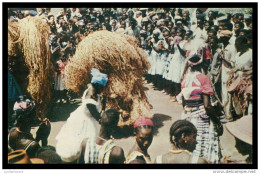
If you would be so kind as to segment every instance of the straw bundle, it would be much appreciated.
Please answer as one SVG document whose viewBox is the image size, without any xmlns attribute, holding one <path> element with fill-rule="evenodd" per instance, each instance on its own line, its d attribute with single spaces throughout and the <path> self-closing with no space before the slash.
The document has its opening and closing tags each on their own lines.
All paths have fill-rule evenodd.
<svg viewBox="0 0 260 174">
<path fill-rule="evenodd" d="M 49 45 L 49 37 L 50 29 L 48 24 L 40 17 L 27 17 L 18 22 L 12 22 L 8 24 L 8 47 L 8 54 L 9 52 L 8 61 L 14 63 L 10 64 L 9 62 L 9 68 L 21 86 L 22 89 L 27 89 L 22 92 L 32 97 L 36 104 L 36 109 L 37 115 L 40 119 L 44 117 L 44 113 L 51 98 L 51 86 L 52 82 L 53 68 L 51 62 L 51 55 Z M 21 73 L 22 70 L 26 73 Z"/>
<path fill-rule="evenodd" d="M 87 37 L 82 40 L 78 46 L 75 54 L 66 67 L 65 72 L 67 78 L 66 83 L 67 87 L 75 92 L 82 93 L 84 89 L 86 89 L 88 83 L 90 83 L 91 77 L 90 72 L 93 67 L 108 75 L 108 82 L 104 93 L 107 95 L 107 108 L 115 108 L 121 112 L 120 126 L 131 124 L 136 117 L 143 116 L 151 117 L 152 116 L 147 98 L 143 88 L 143 84 L 142 77 L 144 73 L 146 73 L 150 66 L 145 52 L 137 46 L 137 42 L 133 37 L 122 34 L 113 33 L 108 31 L 98 31 L 88 35 Z"/>
</svg>

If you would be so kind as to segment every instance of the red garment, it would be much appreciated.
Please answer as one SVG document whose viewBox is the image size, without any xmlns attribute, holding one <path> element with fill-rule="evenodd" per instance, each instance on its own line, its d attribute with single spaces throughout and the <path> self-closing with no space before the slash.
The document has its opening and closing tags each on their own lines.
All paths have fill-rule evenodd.
<svg viewBox="0 0 260 174">
<path fill-rule="evenodd" d="M 200 86 L 193 82 L 192 85 L 192 87 L 199 87 L 202 89 L 194 89 L 192 93 L 191 94 L 191 98 L 192 96 L 195 97 L 196 95 L 200 95 L 202 93 L 209 95 L 213 95 L 213 91 L 209 77 L 201 73 L 197 75 L 196 74 L 196 79 L 200 82 Z M 184 83 L 184 79 L 181 84 L 181 89 L 185 88 Z"/>
<path fill-rule="evenodd" d="M 204 51 L 203 56 L 203 60 L 208 60 L 212 58 L 211 51 L 209 47 L 209 45 L 206 45 L 203 49 L 203 53 Z"/>
<path fill-rule="evenodd" d="M 63 76 L 65 69 L 65 68 L 67 64 L 67 62 L 63 62 L 60 60 L 57 61 L 58 67 L 59 72 L 60 71 Z"/>
<path fill-rule="evenodd" d="M 200 74 L 195 77 L 200 81 L 202 90 L 202 93 L 210 95 L 213 95 L 213 91 L 209 77 L 203 74 Z"/>
</svg>

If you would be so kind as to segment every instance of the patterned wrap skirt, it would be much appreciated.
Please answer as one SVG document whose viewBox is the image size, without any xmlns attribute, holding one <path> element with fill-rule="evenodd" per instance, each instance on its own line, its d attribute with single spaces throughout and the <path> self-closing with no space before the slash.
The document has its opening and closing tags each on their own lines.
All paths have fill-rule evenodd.
<svg viewBox="0 0 260 174">
<path fill-rule="evenodd" d="M 194 125 L 197 129 L 197 133 L 196 142 L 197 140 L 196 148 L 193 152 L 192 155 L 194 155 L 200 157 L 206 158 L 209 162 L 214 164 L 218 162 L 222 156 L 221 153 L 220 147 L 219 138 L 215 129 L 215 127 L 209 116 L 206 113 L 206 111 L 203 105 L 199 105 L 201 106 L 193 107 L 184 106 L 184 111 L 182 115 L 182 119 L 189 121 L 194 124 Z"/>
</svg>

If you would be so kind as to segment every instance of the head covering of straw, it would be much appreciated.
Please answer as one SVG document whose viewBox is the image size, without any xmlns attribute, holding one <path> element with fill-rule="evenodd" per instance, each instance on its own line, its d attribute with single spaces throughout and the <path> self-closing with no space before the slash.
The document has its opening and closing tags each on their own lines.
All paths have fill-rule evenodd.
<svg viewBox="0 0 260 174">
<path fill-rule="evenodd" d="M 91 81 L 91 69 L 95 68 L 108 75 L 109 79 L 103 92 L 107 97 L 107 107 L 117 109 L 121 114 L 120 120 L 118 125 L 121 126 L 133 124 L 134 120 L 141 115 L 145 115 L 148 117 L 152 117 L 149 103 L 144 90 L 143 89 L 143 79 L 142 81 L 143 74 L 147 73 L 150 66 L 147 55 L 142 48 L 138 47 L 138 41 L 133 37 L 128 35 L 102 30 L 104 31 L 97 31 L 90 34 L 79 43 L 75 54 L 66 67 L 65 72 L 66 78 L 66 87 L 77 93 L 82 93 L 87 87 L 87 86 Z"/>
<path fill-rule="evenodd" d="M 143 126 L 153 126 L 153 124 L 152 120 L 148 117 L 140 117 L 136 119 L 134 123 L 134 128 L 140 127 Z"/>
<path fill-rule="evenodd" d="M 102 73 L 97 69 L 96 68 L 92 68 L 91 72 L 92 78 L 91 83 L 95 84 L 93 83 L 95 83 L 99 84 L 103 86 L 107 86 L 106 85 L 108 79 L 106 74 Z"/>
<path fill-rule="evenodd" d="M 52 76 L 53 72 L 53 66 L 51 62 L 51 53 L 49 43 L 49 38 L 50 28 L 48 24 L 42 20 L 45 17 L 33 17 L 29 16 L 16 23 L 8 23 L 8 41 L 9 53 L 16 56 L 8 56 L 8 61 L 13 62 L 13 64 L 9 64 L 8 68 L 14 76 L 19 84 L 24 93 L 34 100 L 37 106 L 36 110 L 36 114 L 38 118 L 43 118 L 48 105 L 49 105 L 51 97 L 51 88 L 53 80 Z M 19 70 L 22 68 L 23 72 Z"/>
</svg>

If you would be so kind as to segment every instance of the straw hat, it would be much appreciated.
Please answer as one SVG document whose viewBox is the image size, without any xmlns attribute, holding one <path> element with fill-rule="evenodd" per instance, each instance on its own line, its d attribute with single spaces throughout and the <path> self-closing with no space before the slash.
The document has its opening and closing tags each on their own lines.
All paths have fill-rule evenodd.
<svg viewBox="0 0 260 174">
<path fill-rule="evenodd" d="M 42 159 L 38 158 L 30 158 L 30 160 L 27 154 L 24 150 L 20 149 L 22 150 L 17 150 L 9 153 L 8 156 L 8 163 L 11 164 L 44 164 L 44 161 Z"/>
<path fill-rule="evenodd" d="M 238 120 L 234 121 L 235 122 L 230 122 L 225 125 L 227 129 L 232 135 L 241 140 L 251 145 L 252 145 L 252 115 L 247 115 L 249 116 L 244 116 Z"/>
</svg>

